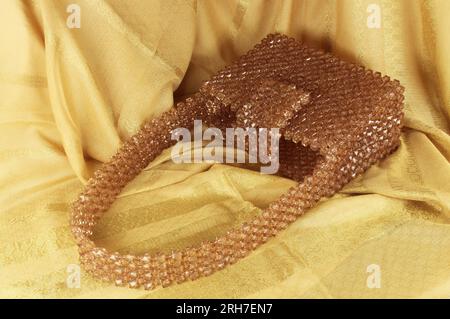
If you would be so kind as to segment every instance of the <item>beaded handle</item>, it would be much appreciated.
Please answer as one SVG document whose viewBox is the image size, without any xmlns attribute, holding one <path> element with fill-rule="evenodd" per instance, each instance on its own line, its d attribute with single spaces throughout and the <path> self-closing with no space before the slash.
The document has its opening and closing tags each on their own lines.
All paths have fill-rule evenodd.
<svg viewBox="0 0 450 319">
<path fill-rule="evenodd" d="M 146 289 L 152 289 L 158 286 L 166 286 L 209 275 L 246 256 L 253 250 L 285 228 L 320 198 L 305 196 L 307 189 L 313 192 L 321 186 L 310 182 L 293 187 L 277 201 L 273 203 L 258 216 L 212 241 L 205 241 L 196 246 L 169 253 L 135 255 L 122 255 L 116 252 L 112 253 L 103 248 L 97 247 L 90 238 L 97 221 L 111 205 L 124 186 L 129 182 L 157 156 L 173 143 L 170 139 L 171 130 L 187 123 L 180 114 L 179 110 L 173 109 L 144 125 L 140 131 L 124 144 L 112 160 L 101 167 L 88 182 L 86 188 L 72 205 L 72 217 L 71 224 L 73 234 L 79 247 L 81 263 L 88 272 L 97 277 L 120 286 L 127 285 L 133 289 L 142 286 Z"/>
</svg>

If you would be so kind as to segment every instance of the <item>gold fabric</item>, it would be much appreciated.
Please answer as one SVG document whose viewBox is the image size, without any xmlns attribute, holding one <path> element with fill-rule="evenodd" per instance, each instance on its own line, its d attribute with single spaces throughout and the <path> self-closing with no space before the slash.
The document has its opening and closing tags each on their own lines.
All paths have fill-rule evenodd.
<svg viewBox="0 0 450 319">
<path fill-rule="evenodd" d="M 333 0 L 289 1 L 132 1 L 76 1 L 81 9 L 81 29 L 67 28 L 67 6 L 75 1 L 29 0 L 4 0 L 0 5 L 0 297 L 69 297 L 82 298 L 125 297 L 169 298 L 186 297 L 282 297 L 286 298 L 317 297 L 450 297 L 450 120 L 450 37 L 450 1 Z M 243 53 L 270 32 L 282 32 L 305 42 L 399 79 L 405 88 L 405 125 L 400 148 L 391 156 L 348 185 L 338 194 L 314 208 L 275 238 L 235 265 L 196 281 L 150 291 L 119 288 L 93 279 L 82 271 L 80 288 L 68 288 L 66 282 L 70 265 L 78 263 L 77 248 L 70 233 L 68 207 L 96 166 L 114 154 L 121 142 L 135 132 L 143 121 L 169 109 L 176 98 L 194 92 L 202 81 Z M 265 175 L 240 167 L 217 164 L 173 164 L 168 149 L 127 187 L 97 228 L 96 241 L 107 248 L 136 253 L 181 247 L 212 237 L 265 207 L 295 183 L 287 179 Z M 367 22 L 373 3 L 381 8 L 381 28 L 369 28 Z M 370 265 L 379 265 L 381 288 L 368 288 Z"/>
</svg>

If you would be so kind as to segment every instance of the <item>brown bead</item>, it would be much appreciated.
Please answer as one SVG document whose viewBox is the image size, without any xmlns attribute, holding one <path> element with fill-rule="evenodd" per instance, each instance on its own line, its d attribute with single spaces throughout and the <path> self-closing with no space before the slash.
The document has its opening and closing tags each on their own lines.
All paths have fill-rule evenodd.
<svg viewBox="0 0 450 319">
<path fill-rule="evenodd" d="M 331 196 L 353 178 L 363 172 L 371 165 L 394 151 L 398 145 L 402 122 L 403 90 L 398 81 L 339 59 L 331 55 L 308 47 L 284 35 L 270 34 L 246 54 L 204 83 L 198 92 L 159 117 L 145 123 L 140 131 L 126 142 L 112 159 L 101 167 L 88 182 L 86 188 L 72 205 L 71 227 L 80 251 L 80 261 L 87 271 L 97 278 L 133 288 L 152 289 L 209 275 L 241 259 L 282 230 L 313 206 L 323 197 Z M 282 137 L 279 144 L 280 175 L 295 179 L 299 184 L 289 190 L 251 221 L 229 231 L 221 237 L 171 254 L 141 255 L 121 255 L 96 246 L 91 237 L 98 219 L 111 205 L 124 186 L 165 149 L 176 142 L 170 139 L 172 129 L 179 127 L 192 128 L 194 119 L 201 119 L 209 125 L 221 128 L 236 127 L 279 128 Z"/>
</svg>

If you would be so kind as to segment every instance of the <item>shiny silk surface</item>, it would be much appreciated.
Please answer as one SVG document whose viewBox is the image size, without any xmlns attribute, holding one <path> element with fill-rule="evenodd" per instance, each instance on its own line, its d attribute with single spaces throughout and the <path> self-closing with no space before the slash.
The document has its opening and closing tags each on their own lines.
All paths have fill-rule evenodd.
<svg viewBox="0 0 450 319">
<path fill-rule="evenodd" d="M 124 298 L 231 297 L 335 298 L 344 297 L 450 297 L 450 143 L 449 130 L 450 108 L 450 63 L 447 55 L 450 50 L 450 2 L 446 1 L 153 1 L 77 1 L 81 9 L 81 29 L 67 28 L 67 6 L 74 1 L 31 1 L 5 0 L 0 3 L 0 287 L 0 297 Z M 99 163 L 107 161 L 123 141 L 136 132 L 143 122 L 170 108 L 177 99 L 195 92 L 203 81 L 245 52 L 270 32 L 285 33 L 311 46 L 325 50 L 398 79 L 405 88 L 405 118 L 400 147 L 393 155 L 371 168 L 332 198 L 319 204 L 277 236 L 238 263 L 208 277 L 174 286 L 148 291 L 117 287 L 95 280 L 81 270 L 80 288 L 69 288 L 66 281 L 78 263 L 77 247 L 70 233 L 68 204 L 74 199 Z M 211 238 L 257 214 L 295 183 L 288 179 L 259 173 L 242 167 L 219 164 L 173 164 L 169 149 L 153 161 L 122 193 L 96 229 L 96 243 L 111 250 L 139 253 L 182 248 Z M 372 13 L 373 3 L 380 8 L 381 28 L 369 28 L 367 20 Z M 371 285 L 374 268 L 381 276 L 379 289 Z"/>
</svg>

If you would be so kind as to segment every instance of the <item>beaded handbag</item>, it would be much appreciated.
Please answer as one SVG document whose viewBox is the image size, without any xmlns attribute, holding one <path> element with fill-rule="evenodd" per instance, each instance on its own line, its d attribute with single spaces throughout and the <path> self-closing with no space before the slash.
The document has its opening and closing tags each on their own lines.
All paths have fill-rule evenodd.
<svg viewBox="0 0 450 319">
<path fill-rule="evenodd" d="M 97 278 L 114 283 L 119 286 L 140 287 L 147 289 L 179 283 L 209 275 L 243 258 L 293 222 L 321 199 L 333 195 L 353 178 L 395 150 L 398 146 L 402 120 L 403 88 L 397 81 L 354 64 L 345 62 L 334 56 L 305 46 L 294 39 L 278 34 L 270 34 L 247 53 L 205 82 L 197 93 L 155 119 L 144 124 L 140 131 L 126 142 L 112 159 L 95 172 L 84 190 L 72 205 L 71 228 L 79 249 L 81 263 L 87 271 Z M 213 240 L 200 243 L 196 246 L 169 253 L 134 255 L 124 255 L 96 246 L 92 239 L 93 231 L 97 221 L 110 206 L 126 184 L 136 176 L 161 152 L 175 143 L 171 138 L 171 131 L 179 127 L 192 128 L 195 119 L 200 119 L 209 125 L 221 128 L 232 127 L 278 127 L 282 136 L 279 145 L 280 174 L 299 182 L 251 220 Z"/>
</svg>

